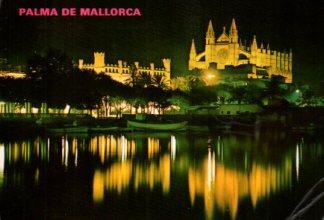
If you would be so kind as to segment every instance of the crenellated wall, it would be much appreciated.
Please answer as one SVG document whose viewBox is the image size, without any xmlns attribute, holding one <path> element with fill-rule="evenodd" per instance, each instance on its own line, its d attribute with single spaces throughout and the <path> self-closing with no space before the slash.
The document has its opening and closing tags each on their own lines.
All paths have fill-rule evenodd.
<svg viewBox="0 0 324 220">
<path fill-rule="evenodd" d="M 131 76 L 131 71 L 130 73 L 131 66 L 126 64 L 128 63 L 121 60 L 118 60 L 117 64 L 105 64 L 105 53 L 99 52 L 94 52 L 94 63 L 90 64 L 86 64 L 83 59 L 79 59 L 79 66 L 78 64 L 79 69 L 84 69 L 93 70 L 97 73 L 104 73 L 112 77 L 113 79 L 122 83 L 126 83 L 126 82 Z M 150 67 L 144 67 L 139 65 L 139 62 L 134 62 L 134 66 L 139 74 L 144 73 L 150 74 L 152 76 L 157 75 L 161 75 L 165 77 L 166 83 L 170 83 L 171 65 L 171 60 L 166 58 L 162 60 L 163 68 L 156 68 L 154 63 L 150 63 Z"/>
</svg>

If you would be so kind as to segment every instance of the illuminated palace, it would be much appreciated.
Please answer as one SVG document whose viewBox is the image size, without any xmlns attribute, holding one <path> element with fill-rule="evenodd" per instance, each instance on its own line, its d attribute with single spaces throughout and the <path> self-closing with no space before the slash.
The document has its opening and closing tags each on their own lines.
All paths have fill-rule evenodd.
<svg viewBox="0 0 324 220">
<path fill-rule="evenodd" d="M 216 37 L 211 20 L 209 23 L 206 35 L 205 51 L 197 54 L 194 39 L 192 41 L 189 58 L 189 70 L 196 68 L 204 70 L 210 68 L 213 64 L 218 70 L 226 69 L 226 66 L 233 66 L 234 68 L 241 65 L 248 64 L 252 65 L 251 71 L 248 72 L 248 78 L 262 78 L 257 72 L 266 72 L 269 76 L 274 75 L 280 75 L 284 77 L 286 83 L 292 83 L 292 52 L 287 53 L 285 52 L 280 52 L 270 49 L 269 43 L 265 49 L 263 44 L 258 45 L 256 37 L 255 35 L 250 46 L 243 46 L 239 39 L 238 30 L 234 19 L 233 18 L 229 32 L 227 34 L 225 27 L 223 27 L 223 31 L 219 37 Z"/>
<path fill-rule="evenodd" d="M 95 52 L 94 55 L 94 64 L 85 64 L 83 59 L 79 59 L 79 68 L 84 69 L 93 70 L 98 73 L 104 73 L 112 77 L 111 78 L 124 84 L 131 76 L 131 66 L 122 60 L 118 60 L 118 64 L 105 64 L 105 53 Z M 139 62 L 135 62 L 134 65 L 138 74 L 145 73 L 149 74 L 152 76 L 157 75 L 161 75 L 165 77 L 165 82 L 169 83 L 170 81 L 171 63 L 171 59 L 162 59 L 163 68 L 156 68 L 154 63 L 150 63 L 150 67 L 144 67 L 139 65 Z"/>
</svg>

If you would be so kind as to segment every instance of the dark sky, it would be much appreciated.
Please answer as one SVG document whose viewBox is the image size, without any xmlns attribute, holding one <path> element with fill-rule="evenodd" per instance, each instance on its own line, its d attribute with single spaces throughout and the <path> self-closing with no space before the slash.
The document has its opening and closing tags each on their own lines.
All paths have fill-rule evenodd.
<svg viewBox="0 0 324 220">
<path fill-rule="evenodd" d="M 93 0 L 2 0 L 0 26 L 0 56 L 8 57 L 11 62 L 24 62 L 33 51 L 44 52 L 50 47 L 61 49 L 75 59 L 82 58 L 90 62 L 94 50 L 106 52 L 106 62 L 115 63 L 118 57 L 129 62 L 137 60 L 141 63 L 147 64 L 153 60 L 159 66 L 161 58 L 168 57 L 172 58 L 172 67 L 174 72 L 182 72 L 187 69 L 187 62 L 191 39 L 195 38 L 198 52 L 203 51 L 205 34 L 209 18 L 213 21 L 215 32 L 219 35 L 222 31 L 222 26 L 229 28 L 232 17 L 236 18 L 240 38 L 249 44 L 255 34 L 259 43 L 270 44 L 271 49 L 282 51 L 292 49 L 294 57 L 293 62 L 294 76 L 297 81 L 312 82 L 324 81 L 323 64 L 323 20 L 324 8 L 320 1 L 283 0 L 171 0 L 124 1 Z M 17 7 L 40 7 L 38 6 L 49 7 L 129 7 L 141 7 L 143 17 L 17 17 Z"/>
</svg>

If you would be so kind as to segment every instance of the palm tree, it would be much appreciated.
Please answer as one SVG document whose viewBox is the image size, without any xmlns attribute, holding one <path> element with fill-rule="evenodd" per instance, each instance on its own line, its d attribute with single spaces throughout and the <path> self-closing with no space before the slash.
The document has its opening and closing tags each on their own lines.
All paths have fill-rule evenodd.
<svg viewBox="0 0 324 220">
<path fill-rule="evenodd" d="M 142 88 L 148 87 L 152 85 L 152 78 L 150 74 L 145 72 L 141 72 L 143 73 L 140 73 L 138 79 L 137 84 L 142 87 L 144 87 Z"/>
<path fill-rule="evenodd" d="M 138 80 L 139 76 L 138 75 L 138 70 L 136 66 L 135 65 L 131 65 L 130 68 L 130 76 L 126 81 L 126 85 L 133 87 L 136 85 L 137 85 Z"/>
<path fill-rule="evenodd" d="M 159 74 L 155 75 L 152 78 L 152 84 L 157 87 L 162 89 L 166 89 L 168 88 L 167 83 L 164 76 Z"/>
</svg>

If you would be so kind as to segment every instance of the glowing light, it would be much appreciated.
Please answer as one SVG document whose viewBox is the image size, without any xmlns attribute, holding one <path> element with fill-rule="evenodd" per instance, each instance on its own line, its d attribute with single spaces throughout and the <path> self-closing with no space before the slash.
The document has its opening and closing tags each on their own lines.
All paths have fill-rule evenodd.
<svg viewBox="0 0 324 220">
<path fill-rule="evenodd" d="M 63 165 L 68 166 L 69 146 L 69 144 L 67 138 L 63 138 L 62 141 L 62 164 L 65 164 Z"/>
<path fill-rule="evenodd" d="M 176 140 L 175 136 L 172 135 L 171 138 L 171 159 L 174 161 L 176 157 Z"/>
<path fill-rule="evenodd" d="M 35 183 L 37 183 L 38 185 L 39 179 L 39 174 L 40 176 L 39 171 L 39 169 L 37 168 L 34 175 Z"/>
<path fill-rule="evenodd" d="M 50 140 L 48 137 L 47 142 L 47 159 L 49 162 L 50 154 Z"/>
<path fill-rule="evenodd" d="M 100 171 L 96 170 L 93 179 L 93 198 L 94 202 L 101 202 L 103 200 L 104 196 L 104 177 L 102 173 Z"/>
<path fill-rule="evenodd" d="M 76 167 L 78 164 L 78 148 L 76 147 L 75 156 L 75 158 L 74 163 Z"/>
<path fill-rule="evenodd" d="M 219 83 L 220 81 L 220 75 L 218 71 L 214 69 L 208 69 L 202 72 L 202 79 L 206 84 L 207 85 L 215 85 Z"/>
<path fill-rule="evenodd" d="M 68 114 L 71 108 L 70 105 L 67 104 L 63 112 L 65 113 L 63 114 Z"/>
<path fill-rule="evenodd" d="M 168 193 L 170 189 L 171 175 L 171 163 L 170 156 L 167 154 L 160 158 L 159 162 L 157 163 L 153 161 L 148 164 L 138 164 L 134 166 L 132 160 L 120 161 L 114 163 L 106 170 L 101 170 L 97 169 L 94 176 L 93 183 L 93 199 L 95 202 L 99 202 L 103 200 L 104 196 L 104 190 L 111 191 L 116 191 L 119 195 L 125 190 L 133 186 L 136 192 L 140 186 L 153 190 L 156 185 L 160 185 L 164 194 Z"/>
<path fill-rule="evenodd" d="M 122 154 L 121 152 L 122 156 L 122 161 L 125 161 L 127 157 L 127 140 L 123 135 L 121 138 L 121 148 Z"/>
<path fill-rule="evenodd" d="M 211 185 L 215 178 L 215 153 L 210 150 L 212 149 L 209 149 L 208 152 L 208 157 L 207 174 L 207 184 L 209 189 L 210 189 Z"/>
<path fill-rule="evenodd" d="M 4 177 L 5 160 L 5 149 L 3 144 L 0 144 L 0 187 L 2 186 Z"/>
<path fill-rule="evenodd" d="M 159 143 L 159 139 L 153 138 L 148 138 L 148 157 L 149 159 L 154 157 L 154 155 L 158 154 L 160 150 Z"/>
<path fill-rule="evenodd" d="M 296 170 L 296 177 L 298 181 L 299 178 L 299 168 L 300 164 L 299 157 L 299 146 L 297 143 L 296 148 L 295 158 L 296 162 L 295 160 Z"/>
<path fill-rule="evenodd" d="M 214 205 L 215 203 L 218 208 L 224 212 L 229 209 L 231 218 L 235 219 L 237 214 L 239 201 L 248 196 L 252 199 L 251 200 L 254 208 L 258 202 L 272 193 L 290 185 L 292 173 L 291 162 L 287 157 L 279 167 L 274 167 L 270 165 L 264 166 L 254 163 L 250 171 L 248 172 L 243 172 L 232 168 L 228 168 L 222 163 L 216 162 L 213 151 L 209 150 L 208 154 L 201 167 L 189 167 L 188 176 L 188 182 L 190 201 L 193 206 L 197 196 L 201 196 L 203 199 L 205 207 L 205 211 L 207 219 L 213 219 Z"/>
</svg>

